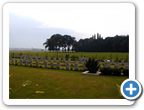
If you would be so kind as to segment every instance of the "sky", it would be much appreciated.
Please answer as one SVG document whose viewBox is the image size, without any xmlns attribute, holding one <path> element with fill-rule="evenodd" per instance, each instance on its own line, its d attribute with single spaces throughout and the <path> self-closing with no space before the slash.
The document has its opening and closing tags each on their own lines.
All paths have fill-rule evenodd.
<svg viewBox="0 0 144 110">
<path fill-rule="evenodd" d="M 16 7 L 10 8 L 9 13 L 9 47 L 12 48 L 42 48 L 44 49 L 43 43 L 54 34 L 69 35 L 76 38 L 77 42 L 80 39 L 89 38 L 93 35 L 99 33 L 104 38 L 108 37 L 112 37 L 116 35 L 128 35 L 129 33 L 130 19 L 130 15 L 129 10 L 122 7 L 115 7 L 99 5 L 91 5 L 83 4 L 85 5 L 75 4 L 49 4 L 46 6 L 38 8 L 34 7 Z"/>
</svg>

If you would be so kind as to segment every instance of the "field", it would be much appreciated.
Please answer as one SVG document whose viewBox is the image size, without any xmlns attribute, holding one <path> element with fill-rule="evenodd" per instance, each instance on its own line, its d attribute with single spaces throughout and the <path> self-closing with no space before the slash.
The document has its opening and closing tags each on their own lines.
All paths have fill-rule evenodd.
<svg viewBox="0 0 144 110">
<path fill-rule="evenodd" d="M 60 70 L 53 69 L 37 68 L 28 67 L 11 65 L 9 67 L 9 82 L 10 94 L 9 98 L 12 99 L 120 99 L 124 98 L 120 95 L 119 90 L 116 84 L 121 85 L 121 84 L 125 79 L 129 78 L 125 76 L 101 76 L 85 75 L 81 75 L 80 71 Z M 27 83 L 24 82 L 27 81 Z"/>
<path fill-rule="evenodd" d="M 20 66 L 20 59 L 16 58 L 11 58 L 13 59 L 17 59 L 18 61 L 18 65 L 11 65 L 11 60 L 9 60 L 9 83 L 10 93 L 9 98 L 12 99 L 123 99 L 123 98 L 119 92 L 118 84 L 120 86 L 123 81 L 129 78 L 125 76 L 107 76 L 101 75 L 97 76 L 93 75 L 82 75 L 81 73 L 84 71 L 81 63 L 79 63 L 79 69 L 78 71 L 74 71 L 74 60 L 78 60 L 78 57 L 91 57 L 102 61 L 105 59 L 109 59 L 107 60 L 114 59 L 118 61 L 119 61 L 120 67 L 120 68 L 124 68 L 124 65 L 121 65 L 120 61 L 123 59 L 128 62 L 129 53 L 108 53 L 96 52 L 98 53 L 92 52 L 71 52 L 67 53 L 57 52 L 16 52 L 12 51 L 8 53 L 11 57 L 12 54 L 15 55 L 43 56 L 47 56 L 51 57 L 52 61 L 54 57 L 58 59 L 54 62 L 54 69 L 50 69 L 50 62 L 48 62 L 48 68 L 44 68 L 43 61 L 42 62 L 40 58 L 39 60 L 39 67 L 36 67 L 36 62 L 37 61 L 33 60 L 33 67 L 30 67 L 30 60 L 28 60 L 28 65 L 26 66 Z M 70 66 L 70 70 L 66 70 L 66 62 L 61 61 L 61 66 L 60 70 L 57 70 L 57 64 L 58 60 L 59 57 L 64 58 L 64 57 L 69 54 L 69 57 L 75 56 L 75 59 L 72 59 Z M 102 63 L 101 67 L 103 67 L 104 62 L 100 62 Z M 111 65 L 111 68 L 114 68 L 114 65 Z"/>
<path fill-rule="evenodd" d="M 78 57 L 87 57 L 91 58 L 89 57 L 93 58 L 103 61 L 104 59 L 108 59 L 109 60 L 114 59 L 116 61 L 121 61 L 121 59 L 125 60 L 126 61 L 124 62 L 129 61 L 129 53 L 122 53 L 114 52 L 116 53 L 112 52 L 68 52 L 70 53 L 66 52 L 68 53 L 62 52 L 42 52 L 38 51 L 40 52 L 32 51 L 20 51 L 22 52 L 18 51 L 10 51 L 9 53 L 10 57 L 12 54 L 17 55 L 21 55 L 19 54 L 23 55 L 36 56 L 48 56 L 52 58 L 56 57 L 56 58 L 60 57 L 62 58 L 66 56 L 66 54 L 69 54 L 69 57 L 73 57 L 72 56 L 76 57 L 75 61 L 76 59 L 77 61 Z"/>
</svg>

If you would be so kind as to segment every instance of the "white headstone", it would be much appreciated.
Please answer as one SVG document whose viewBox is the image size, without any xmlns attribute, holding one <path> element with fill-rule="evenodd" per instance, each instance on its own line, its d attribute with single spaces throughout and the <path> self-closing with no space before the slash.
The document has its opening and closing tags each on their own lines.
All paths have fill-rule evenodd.
<svg viewBox="0 0 144 110">
<path fill-rule="evenodd" d="M 49 57 L 48 57 L 48 58 L 49 63 L 51 58 Z"/>
<path fill-rule="evenodd" d="M 39 62 L 40 61 L 36 60 L 36 67 L 39 67 Z"/>
<path fill-rule="evenodd" d="M 114 59 L 112 59 L 112 65 L 114 65 Z"/>
<path fill-rule="evenodd" d="M 84 61 L 83 64 L 83 70 L 86 70 L 86 67 Z"/>
<path fill-rule="evenodd" d="M 82 63 L 82 59 L 83 58 L 79 57 L 79 62 Z"/>
<path fill-rule="evenodd" d="M 107 63 L 107 59 L 106 60 L 105 58 L 104 63 Z"/>
<path fill-rule="evenodd" d="M 12 65 L 14 65 L 14 59 L 12 59 Z"/>
<path fill-rule="evenodd" d="M 121 64 L 124 65 L 124 60 L 121 60 Z"/>
<path fill-rule="evenodd" d="M 22 59 L 20 59 L 20 60 L 20 64 L 22 67 L 23 63 Z"/>
<path fill-rule="evenodd" d="M 70 67 L 70 63 L 68 61 L 66 64 L 66 68 L 68 71 Z"/>
<path fill-rule="evenodd" d="M 104 63 L 104 68 L 108 68 L 108 64 L 106 63 Z"/>
<path fill-rule="evenodd" d="M 65 58 L 63 58 L 63 62 L 65 62 Z"/>
<path fill-rule="evenodd" d="M 114 67 L 118 69 L 119 69 L 119 62 L 116 62 L 115 66 Z"/>
<path fill-rule="evenodd" d="M 129 62 L 125 62 L 125 69 L 129 69 Z"/>
<path fill-rule="evenodd" d="M 28 60 L 25 60 L 25 66 L 27 66 Z"/>
<path fill-rule="evenodd" d="M 59 62 L 61 62 L 61 58 L 59 58 Z"/>
<path fill-rule="evenodd" d="M 78 63 L 78 60 L 75 60 L 75 63 Z"/>
<path fill-rule="evenodd" d="M 60 69 L 61 65 L 60 62 L 57 62 L 57 69 Z"/>
<path fill-rule="evenodd" d="M 16 58 L 15 63 L 15 65 L 18 65 L 18 60 Z"/>
<path fill-rule="evenodd" d="M 74 70 L 78 70 L 78 63 L 75 63 L 74 68 Z"/>
<path fill-rule="evenodd" d="M 33 66 L 33 60 L 30 60 L 30 66 Z"/>
<path fill-rule="evenodd" d="M 71 58 L 67 59 L 70 61 L 68 62 L 71 62 Z"/>
<path fill-rule="evenodd" d="M 50 68 L 53 68 L 53 62 L 51 60 L 50 64 Z"/>
<path fill-rule="evenodd" d="M 107 67 L 110 68 L 111 66 L 110 62 L 107 62 Z"/>
<path fill-rule="evenodd" d="M 46 60 L 45 62 L 45 68 L 49 67 L 48 66 L 48 62 Z"/>
<path fill-rule="evenodd" d="M 43 57 L 41 57 L 41 61 L 43 61 Z"/>
<path fill-rule="evenodd" d="M 54 58 L 54 62 L 56 62 L 56 58 Z"/>
</svg>

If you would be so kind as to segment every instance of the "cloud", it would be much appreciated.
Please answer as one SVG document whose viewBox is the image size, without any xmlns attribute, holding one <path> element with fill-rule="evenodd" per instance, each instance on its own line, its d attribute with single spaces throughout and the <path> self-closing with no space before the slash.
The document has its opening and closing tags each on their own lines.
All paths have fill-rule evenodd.
<svg viewBox="0 0 144 110">
<path fill-rule="evenodd" d="M 62 35 L 70 35 L 76 38 L 76 40 L 79 40 L 80 38 L 91 37 L 91 34 L 86 34 L 78 32 L 77 32 L 73 30 L 62 28 L 49 27 L 43 24 L 43 22 L 35 20 L 35 19 L 29 17 L 23 16 L 17 14 L 11 13 L 9 13 L 9 36 L 10 42 L 9 40 L 10 46 L 11 48 L 18 47 L 32 48 L 30 47 L 39 48 L 44 48 L 42 44 L 46 41 L 46 39 L 50 38 L 53 34 L 57 34 L 58 33 Z M 43 27 L 40 27 L 41 26 Z"/>
</svg>

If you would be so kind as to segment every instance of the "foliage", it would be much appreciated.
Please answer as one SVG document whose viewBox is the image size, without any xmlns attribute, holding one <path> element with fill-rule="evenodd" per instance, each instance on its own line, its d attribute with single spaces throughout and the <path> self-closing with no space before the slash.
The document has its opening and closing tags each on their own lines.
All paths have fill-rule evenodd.
<svg viewBox="0 0 144 110">
<path fill-rule="evenodd" d="M 71 58 L 73 62 L 74 61 L 79 58 L 78 57 L 77 55 L 76 55 L 73 55 L 69 58 Z"/>
<path fill-rule="evenodd" d="M 121 70 L 119 69 L 114 68 L 112 71 L 114 76 L 120 76 L 121 74 Z"/>
<path fill-rule="evenodd" d="M 94 61 L 96 60 L 94 59 L 89 58 L 89 60 L 85 62 L 85 65 L 88 69 L 90 73 L 96 73 L 100 67 L 100 64 L 98 60 Z"/>
<path fill-rule="evenodd" d="M 119 36 L 117 35 L 113 37 L 107 37 L 104 39 L 101 38 L 95 39 L 88 38 L 84 39 L 80 39 L 77 43 L 76 41 L 75 47 L 75 51 L 78 52 L 129 52 L 129 35 L 125 36 Z"/>
<path fill-rule="evenodd" d="M 110 68 L 100 68 L 101 73 L 105 75 L 112 75 L 112 69 Z"/>
<path fill-rule="evenodd" d="M 67 61 L 70 56 L 70 54 L 66 54 L 65 58 L 66 58 Z"/>
<path fill-rule="evenodd" d="M 66 52 L 66 47 L 68 52 L 70 51 L 70 48 L 73 52 L 75 49 L 75 41 L 76 43 L 75 37 L 71 37 L 70 35 L 66 35 L 62 36 L 61 34 L 55 34 L 53 35 L 48 39 L 47 39 L 45 43 L 42 44 L 45 45 L 45 48 L 48 48 L 49 51 L 60 51 L 60 47 L 61 48 L 63 49 L 61 50 Z"/>
<path fill-rule="evenodd" d="M 129 69 L 125 69 L 124 68 L 123 73 L 125 76 L 129 76 Z"/>
<path fill-rule="evenodd" d="M 18 54 L 21 55 L 22 55 L 22 53 Z"/>
</svg>

